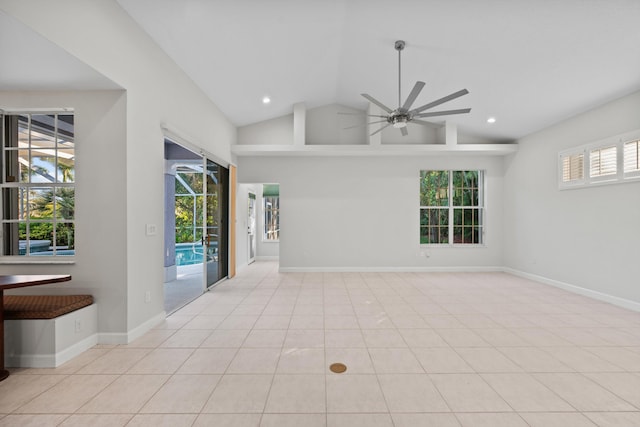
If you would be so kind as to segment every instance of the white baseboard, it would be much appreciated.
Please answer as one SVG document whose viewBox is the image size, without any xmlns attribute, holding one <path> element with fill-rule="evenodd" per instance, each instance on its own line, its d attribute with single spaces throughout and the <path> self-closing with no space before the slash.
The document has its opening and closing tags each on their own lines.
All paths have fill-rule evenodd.
<svg viewBox="0 0 640 427">
<path fill-rule="evenodd" d="M 57 367 L 63 364 L 91 348 L 97 344 L 97 334 L 93 334 L 79 342 L 59 352 L 52 354 L 23 354 L 7 356 L 6 366 L 19 367 L 42 368 L 52 368 Z"/>
<path fill-rule="evenodd" d="M 405 267 L 280 267 L 279 272 L 313 273 L 314 272 L 342 272 L 346 273 L 361 272 L 365 273 L 372 272 L 459 272 L 499 272 L 503 271 L 503 267 L 487 266 L 473 266 L 451 267 L 412 267 L 409 266 Z"/>
<path fill-rule="evenodd" d="M 139 338 L 152 329 L 164 321 L 166 317 L 166 313 L 164 310 L 158 314 L 137 327 L 125 333 L 98 333 L 98 344 L 108 344 L 112 345 L 117 344 L 127 344 Z"/>
<path fill-rule="evenodd" d="M 90 305 L 51 319 L 16 319 L 6 320 L 4 324 L 5 330 L 5 357 L 6 365 L 14 367 L 53 368 L 61 365 L 97 344 L 97 304 Z"/>
<path fill-rule="evenodd" d="M 256 256 L 255 259 L 257 261 L 277 261 L 279 260 L 279 256 Z"/>
<path fill-rule="evenodd" d="M 503 271 L 510 274 L 532 280 L 585 296 L 631 310 L 640 312 L 640 303 L 630 300 L 610 295 L 589 289 L 541 276 L 506 267 L 504 267 Z"/>
</svg>

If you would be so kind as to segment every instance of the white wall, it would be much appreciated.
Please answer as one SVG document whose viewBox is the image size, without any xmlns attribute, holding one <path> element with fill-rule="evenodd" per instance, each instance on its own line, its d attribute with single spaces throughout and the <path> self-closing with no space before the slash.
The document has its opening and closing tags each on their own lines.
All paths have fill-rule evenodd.
<svg viewBox="0 0 640 427">
<path fill-rule="evenodd" d="M 104 316 L 113 313 L 120 315 L 120 308 L 126 306 L 126 326 L 111 338 L 119 342 L 133 338 L 141 333 L 163 314 L 163 170 L 163 124 L 180 131 L 185 139 L 224 160 L 231 160 L 230 144 L 235 143 L 236 129 L 168 56 L 135 23 L 114 0 L 95 1 L 67 0 L 52 2 L 45 0 L 0 0 L 0 8 L 96 70 L 126 90 L 126 146 L 112 154 L 124 159 L 119 164 L 111 165 L 111 174 L 119 173 L 126 177 L 126 187 L 117 196 L 104 200 L 97 193 L 92 200 L 96 205 L 115 204 L 126 210 L 126 219 L 123 228 L 127 238 L 120 243 L 119 250 L 126 257 L 124 278 L 126 291 L 117 305 L 100 305 L 101 316 L 100 331 L 105 331 Z M 157 224 L 159 231 L 157 236 L 145 236 L 146 224 Z M 151 303 L 144 303 L 146 291 L 151 292 Z M 95 182 L 106 178 L 102 175 L 92 175 Z M 89 213 L 78 211 L 79 218 Z M 118 289 L 123 285 L 119 283 L 112 285 Z"/>
<path fill-rule="evenodd" d="M 378 120 L 366 117 L 364 111 L 359 110 L 336 104 L 332 104 L 310 109 L 306 111 L 306 119 L 305 140 L 307 145 L 348 144 L 365 144 L 367 140 L 365 123 L 371 121 Z M 338 114 L 338 112 L 358 114 L 363 115 L 348 115 Z M 345 129 L 352 126 L 358 126 L 354 128 Z"/>
<path fill-rule="evenodd" d="M 477 268 L 502 266 L 502 159 L 498 157 L 446 157 L 424 156 L 383 158 L 377 157 L 239 157 L 238 162 L 239 183 L 264 182 L 276 182 L 280 184 L 281 221 L 280 252 L 280 265 L 283 270 L 416 269 L 472 267 Z M 419 170 L 424 169 L 483 169 L 487 171 L 486 245 L 482 247 L 457 247 L 435 248 L 424 250 L 429 257 L 420 256 L 419 233 Z"/>
<path fill-rule="evenodd" d="M 69 283 L 23 289 L 21 293 L 69 293 L 93 295 L 99 309 L 99 331 L 104 334 L 126 331 L 127 308 L 126 267 L 126 205 L 120 202 L 126 197 L 126 170 L 122 167 L 126 162 L 125 155 L 126 131 L 126 95 L 124 91 L 88 91 L 84 92 L 0 92 L 0 105 L 4 107 L 23 108 L 49 108 L 57 106 L 71 106 L 75 109 L 76 207 L 76 263 L 72 265 L 0 265 L 0 274 L 72 274 L 73 280 Z"/>
<path fill-rule="evenodd" d="M 601 107 L 580 115 L 518 141 L 520 146 L 519 151 L 505 160 L 505 202 L 504 263 L 509 268 L 612 296 L 640 303 L 640 268 L 638 242 L 640 234 L 640 182 L 611 185 L 560 191 L 557 184 L 557 156 L 559 151 L 640 128 L 640 91 Z"/>
<path fill-rule="evenodd" d="M 281 117 L 244 126 L 238 128 L 238 144 L 261 145 L 293 145 L 293 114 L 289 114 Z"/>
</svg>

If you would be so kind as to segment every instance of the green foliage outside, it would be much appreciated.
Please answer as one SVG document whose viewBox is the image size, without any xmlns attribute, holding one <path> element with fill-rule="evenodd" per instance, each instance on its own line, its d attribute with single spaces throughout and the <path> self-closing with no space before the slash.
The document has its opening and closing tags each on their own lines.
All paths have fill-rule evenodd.
<svg viewBox="0 0 640 427">
<path fill-rule="evenodd" d="M 479 171 L 451 171 L 451 189 L 449 182 L 449 171 L 432 171 L 421 171 L 420 178 L 420 244 L 447 244 L 451 240 L 455 243 L 480 243 L 481 231 L 481 209 L 479 209 Z M 453 207 L 453 236 L 449 236 L 449 211 Z"/>
<path fill-rule="evenodd" d="M 74 188 L 65 187 L 56 189 L 50 188 L 43 190 L 35 191 L 31 191 L 29 195 L 30 208 L 29 229 L 29 236 L 31 240 L 54 240 L 54 226 L 53 222 L 54 214 L 54 199 L 56 204 L 55 209 L 57 221 L 68 220 L 73 220 L 74 216 L 75 202 L 75 193 Z M 65 246 L 70 249 L 74 249 L 74 227 L 72 223 L 57 222 L 56 229 L 54 246 Z M 27 235 L 26 230 L 27 226 L 25 222 L 20 222 L 18 228 L 19 238 L 26 241 Z"/>
<path fill-rule="evenodd" d="M 193 171 L 188 172 L 178 172 L 178 176 L 184 181 L 189 188 L 182 184 L 179 178 L 175 180 L 175 226 L 176 232 L 175 243 L 187 243 L 200 242 L 203 237 L 203 215 L 204 195 L 203 174 Z M 219 204 L 217 194 L 218 186 L 211 177 L 207 175 L 207 184 L 210 195 L 207 201 L 207 222 L 211 235 L 215 235 L 220 224 L 218 208 Z"/>
<path fill-rule="evenodd" d="M 202 230 L 202 220 L 203 214 L 202 210 L 203 202 L 203 182 L 201 173 L 178 173 L 179 177 L 186 183 L 195 194 L 195 197 L 177 178 L 175 181 L 175 211 L 176 243 L 188 243 L 201 241 L 203 235 Z"/>
</svg>

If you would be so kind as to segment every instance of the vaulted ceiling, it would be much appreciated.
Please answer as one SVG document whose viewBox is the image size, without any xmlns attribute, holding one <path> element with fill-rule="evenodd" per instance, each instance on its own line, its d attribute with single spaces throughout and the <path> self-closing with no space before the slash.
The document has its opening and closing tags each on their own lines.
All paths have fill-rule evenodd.
<svg viewBox="0 0 640 427">
<path fill-rule="evenodd" d="M 398 58 L 393 46 L 396 39 L 406 40 L 406 47 L 402 54 L 402 98 L 406 97 L 416 81 L 427 82 L 415 105 L 421 105 L 466 87 L 470 94 L 443 105 L 442 109 L 472 107 L 471 114 L 450 117 L 464 132 L 498 140 L 516 139 L 608 101 L 640 89 L 640 30 L 640 2 L 636 0 L 331 0 L 117 0 L 128 12 L 185 71 L 236 125 L 244 125 L 291 113 L 293 103 L 304 102 L 308 108 L 335 103 L 365 110 L 368 102 L 359 94 L 367 93 L 395 109 L 398 98 Z M 260 102 L 266 94 L 272 101 L 267 107 Z M 488 116 L 497 118 L 493 126 L 487 123 Z"/>
<path fill-rule="evenodd" d="M 364 110 L 368 102 L 359 94 L 367 93 L 393 108 L 398 104 L 398 56 L 393 46 L 396 39 L 407 41 L 402 56 L 402 99 L 406 97 L 417 79 L 427 83 L 414 105 L 421 105 L 466 87 L 471 93 L 444 105 L 440 109 L 472 107 L 471 114 L 448 117 L 465 133 L 498 141 L 517 139 L 579 113 L 640 89 L 640 30 L 640 1 L 634 0 L 324 0 L 116 0 L 236 125 L 241 126 L 292 113 L 294 103 L 304 102 L 308 108 L 335 103 Z M 18 60 L 0 62 L 0 89 L 110 89 L 118 86 L 21 24 L 0 12 L 0 55 Z M 266 94 L 273 100 L 266 106 L 261 101 Z M 487 123 L 488 117 L 496 117 L 496 124 Z M 41 64 L 46 62 L 48 73 L 43 73 Z"/>
</svg>

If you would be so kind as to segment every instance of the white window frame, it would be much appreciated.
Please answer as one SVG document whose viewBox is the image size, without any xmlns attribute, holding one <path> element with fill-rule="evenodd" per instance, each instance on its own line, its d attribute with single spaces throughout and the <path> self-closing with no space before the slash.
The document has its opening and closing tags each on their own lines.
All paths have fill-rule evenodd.
<svg viewBox="0 0 640 427">
<path fill-rule="evenodd" d="M 426 206 L 420 205 L 418 211 L 420 216 L 420 212 L 423 208 L 430 209 L 448 209 L 448 243 L 420 243 L 421 247 L 429 248 L 446 247 L 484 247 L 486 244 L 486 206 L 485 198 L 486 190 L 486 171 L 482 169 L 468 168 L 458 168 L 454 169 L 421 169 L 420 173 L 424 171 L 444 171 L 448 172 L 448 206 Z M 466 209 L 475 209 L 479 211 L 480 224 L 478 226 L 480 229 L 479 237 L 481 242 L 473 243 L 454 243 L 454 211 L 457 209 Z M 459 206 L 453 204 L 454 195 L 453 176 L 453 172 L 457 172 L 461 171 L 478 171 L 478 206 Z"/>
<path fill-rule="evenodd" d="M 640 156 L 640 136 L 637 139 L 624 142 L 622 145 L 622 155 L 623 159 L 621 165 L 622 170 L 624 179 L 629 179 L 640 178 L 640 167 L 636 170 L 634 170 L 627 172 L 624 170 L 625 162 L 625 150 L 627 144 L 635 143 L 637 147 L 637 155 Z"/>
<path fill-rule="evenodd" d="M 276 196 L 262 196 L 262 226 L 262 243 L 279 243 L 279 238 L 280 230 L 278 227 L 278 239 L 268 239 L 267 222 L 267 212 L 269 211 L 273 215 L 277 215 L 279 224 L 280 207 L 279 209 L 280 195 Z M 277 210 L 272 207 L 268 210 L 266 204 L 267 206 L 267 198 L 273 198 L 278 197 L 278 206 Z"/>
<path fill-rule="evenodd" d="M 628 182 L 633 182 L 640 178 L 640 170 L 635 170 L 627 172 L 624 171 L 624 152 L 625 144 L 640 140 L 640 130 L 636 130 L 627 133 L 618 135 L 562 151 L 558 153 L 557 181 L 559 190 L 583 188 L 591 186 L 616 184 Z M 592 162 L 591 155 L 594 151 L 607 149 L 611 147 L 616 147 L 616 172 L 613 174 L 591 176 L 591 170 Z M 583 155 L 583 178 L 569 181 L 563 181 L 563 163 L 565 158 L 578 155 Z"/>
<path fill-rule="evenodd" d="M 586 166 L 588 163 L 584 149 L 580 149 L 578 150 L 570 150 L 563 152 L 559 154 L 558 167 L 558 175 L 559 185 L 563 188 L 568 188 L 576 186 L 580 186 L 585 184 L 586 176 L 587 173 Z M 569 181 L 564 181 L 564 160 L 568 158 L 570 163 L 572 158 L 576 157 L 581 155 L 582 159 L 582 177 L 568 180 Z"/>
<path fill-rule="evenodd" d="M 54 213 L 51 223 L 55 230 L 57 224 L 64 223 L 68 223 L 73 224 L 74 234 L 74 255 L 40 255 L 36 256 L 30 255 L 27 244 L 27 252 L 23 255 L 14 254 L 6 255 L 0 255 L 0 264 L 71 264 L 75 263 L 77 248 L 76 219 L 74 214 L 74 219 L 58 219 L 55 210 L 55 203 L 54 206 Z M 55 190 L 59 188 L 77 188 L 77 175 L 75 172 L 75 155 L 76 151 L 75 136 L 74 137 L 74 177 L 73 182 L 65 183 L 56 181 L 52 183 L 35 183 L 5 182 L 5 177 L 6 173 L 3 161 L 3 166 L 0 170 L 0 189 L 11 188 L 24 188 L 28 190 L 32 188 L 51 187 Z M 4 121 L 6 116 L 23 115 L 73 115 L 75 118 L 75 111 L 71 108 L 49 109 L 41 109 L 36 108 L 32 109 L 0 110 L 0 118 Z M 4 122 L 2 127 L 3 131 L 0 137 L 0 152 L 4 160 L 6 144 L 4 132 Z M 0 223 L 19 223 L 18 219 L 11 219 L 5 220 L 0 217 Z M 3 244 L 4 236 L 0 227 L 0 244 Z M 0 209 L 3 209 L 2 203 L 4 202 L 0 196 Z M 54 135 L 54 140 L 58 140 L 57 131 Z M 59 148 L 56 143 L 55 151 Z M 74 199 L 78 196 L 74 193 Z"/>
</svg>

